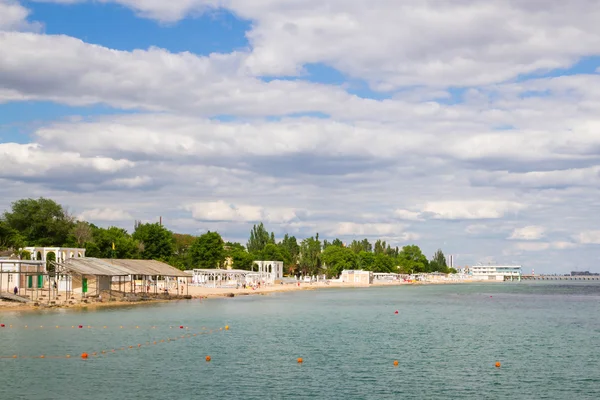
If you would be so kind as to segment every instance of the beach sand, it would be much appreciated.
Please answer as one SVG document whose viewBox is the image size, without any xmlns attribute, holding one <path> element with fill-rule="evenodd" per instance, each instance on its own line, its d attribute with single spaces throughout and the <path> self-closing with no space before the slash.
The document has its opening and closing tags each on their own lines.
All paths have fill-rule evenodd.
<svg viewBox="0 0 600 400">
<path fill-rule="evenodd" d="M 249 295 L 267 295 L 275 293 L 309 290 L 340 288 L 371 288 L 389 286 L 400 286 L 444 284 L 468 283 L 472 280 L 465 280 L 461 281 L 454 281 L 400 282 L 378 282 L 368 285 L 364 285 L 331 281 L 328 283 L 323 282 L 292 284 L 276 285 L 272 285 L 255 289 L 249 288 L 245 289 L 239 288 L 216 288 L 189 286 L 183 290 L 183 294 L 191 297 L 191 299 L 203 299 L 219 297 L 231 297 Z M 104 307 L 115 307 L 145 304 L 150 304 L 169 301 L 190 301 L 182 296 L 173 296 L 170 298 L 161 298 L 139 301 L 105 301 L 101 302 L 95 301 L 83 302 L 74 300 L 74 304 L 62 304 L 54 306 L 49 306 L 43 302 L 38 305 L 18 303 L 8 301 L 0 300 L 0 312 L 5 311 L 9 312 L 58 308 L 83 308 L 92 309 Z"/>
</svg>

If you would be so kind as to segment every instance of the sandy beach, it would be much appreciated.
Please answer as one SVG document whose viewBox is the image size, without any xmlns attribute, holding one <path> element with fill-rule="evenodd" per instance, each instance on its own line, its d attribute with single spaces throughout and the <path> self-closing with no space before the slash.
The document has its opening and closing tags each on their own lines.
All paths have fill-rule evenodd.
<svg viewBox="0 0 600 400">
<path fill-rule="evenodd" d="M 312 290 L 342 288 L 363 288 L 361 289 L 395 286 L 432 285 L 433 284 L 450 284 L 471 283 L 471 280 L 461 280 L 459 281 L 392 282 L 378 282 L 367 285 L 329 281 L 328 283 L 322 282 L 276 285 L 265 286 L 260 288 L 216 288 L 193 286 L 189 286 L 184 290 L 184 294 L 187 299 L 182 296 L 176 296 L 147 299 L 140 301 L 103 301 L 101 302 L 92 300 L 88 302 L 74 301 L 73 304 L 62 304 L 53 306 L 49 306 L 43 302 L 38 305 L 18 303 L 4 300 L 0 300 L 0 312 L 6 311 L 10 312 L 58 308 L 77 309 L 84 308 L 91 309 L 105 307 L 117 307 L 157 303 L 161 302 L 186 301 L 197 299 L 205 299 L 221 297 L 232 297 L 250 295 L 269 295 L 274 293 L 291 292 L 303 290 Z"/>
</svg>

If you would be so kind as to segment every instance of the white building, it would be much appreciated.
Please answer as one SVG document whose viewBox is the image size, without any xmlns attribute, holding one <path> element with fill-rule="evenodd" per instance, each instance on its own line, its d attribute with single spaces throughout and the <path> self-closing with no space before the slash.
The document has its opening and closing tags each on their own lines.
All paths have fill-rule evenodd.
<svg viewBox="0 0 600 400">
<path fill-rule="evenodd" d="M 45 262 L 48 260 L 48 256 L 52 253 L 54 254 L 54 261 L 61 263 L 72 258 L 81 258 L 85 257 L 86 248 L 44 247 L 26 247 L 26 248 L 21 249 L 30 253 L 31 260 L 36 260 Z M 60 291 L 72 291 L 72 277 L 69 275 L 59 275 L 53 278 L 57 285 L 57 289 Z M 44 287 L 44 282 L 42 281 L 37 283 L 39 287 Z M 28 286 L 31 287 L 31 283 L 28 282 Z"/>
<path fill-rule="evenodd" d="M 347 283 L 362 284 L 368 285 L 373 283 L 373 272 L 369 271 L 361 270 L 343 270 L 340 278 L 341 282 Z"/>
<path fill-rule="evenodd" d="M 259 277 L 259 281 L 269 284 L 274 284 L 276 280 L 281 280 L 283 277 L 283 262 L 279 261 L 254 261 L 252 272 L 258 273 Z M 257 267 L 257 271 L 254 271 L 254 265 L 258 266 Z"/>
<path fill-rule="evenodd" d="M 20 289 L 33 289 L 42 288 L 44 284 L 45 264 L 41 261 L 33 261 L 13 259 L 4 259 L 0 261 L 0 292 L 7 292 L 12 293 L 16 286 L 20 293 Z"/>
<path fill-rule="evenodd" d="M 522 267 L 515 265 L 478 265 L 469 267 L 470 274 L 474 279 L 483 280 L 494 280 L 498 281 L 511 280 L 518 280 L 520 281 L 522 273 Z"/>
</svg>

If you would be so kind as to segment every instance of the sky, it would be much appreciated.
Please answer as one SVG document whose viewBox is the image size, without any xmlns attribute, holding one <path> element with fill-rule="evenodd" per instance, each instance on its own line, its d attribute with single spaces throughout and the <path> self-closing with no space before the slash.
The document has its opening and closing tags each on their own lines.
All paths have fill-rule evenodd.
<svg viewBox="0 0 600 400">
<path fill-rule="evenodd" d="M 418 244 L 429 258 L 439 247 L 460 266 L 482 263 L 521 264 L 525 273 L 567 273 L 573 270 L 600 272 L 600 43 L 600 8 L 593 0 L 507 0 L 488 2 L 469 0 L 250 0 L 0 0 L 0 211 L 21 198 L 49 197 L 63 204 L 72 214 L 101 226 L 117 226 L 132 230 L 135 221 L 162 222 L 174 232 L 196 234 L 217 230 L 226 240 L 246 242 L 252 225 L 262 221 L 280 239 L 286 231 L 300 239 L 319 233 L 321 239 L 382 239 L 394 246 Z"/>
</svg>

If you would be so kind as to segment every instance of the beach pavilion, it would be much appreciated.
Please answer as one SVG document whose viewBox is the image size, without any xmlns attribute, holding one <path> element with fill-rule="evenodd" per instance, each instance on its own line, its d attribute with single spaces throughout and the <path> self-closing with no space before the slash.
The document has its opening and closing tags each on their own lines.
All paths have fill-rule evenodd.
<svg viewBox="0 0 600 400">
<path fill-rule="evenodd" d="M 237 285 L 241 285 L 246 282 L 246 278 L 251 272 L 246 270 L 224 269 L 194 269 L 192 276 L 192 285 L 216 288 L 219 287 L 237 287 Z"/>
<path fill-rule="evenodd" d="M 5 297 L 13 299 L 14 289 L 16 287 L 18 296 L 31 297 L 37 297 L 39 290 L 44 287 L 44 278 L 47 274 L 46 269 L 46 265 L 45 261 L 35 260 L 5 259 L 0 259 L 0 297 Z"/>
<path fill-rule="evenodd" d="M 123 293 L 147 295 L 169 294 L 170 289 L 179 295 L 182 282 L 187 282 L 189 275 L 184 272 L 165 263 L 153 260 L 113 259 L 103 259 L 86 257 L 68 259 L 62 262 L 55 262 L 58 280 L 66 280 L 65 290 L 66 294 L 81 293 L 82 298 L 87 296 L 100 295 L 102 291 L 108 291 L 111 296 L 114 290 Z"/>
</svg>

